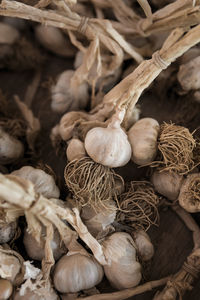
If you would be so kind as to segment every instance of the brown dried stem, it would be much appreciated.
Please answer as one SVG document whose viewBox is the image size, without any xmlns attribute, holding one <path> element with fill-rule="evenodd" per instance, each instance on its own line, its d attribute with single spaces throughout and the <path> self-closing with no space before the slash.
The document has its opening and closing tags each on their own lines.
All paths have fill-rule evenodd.
<svg viewBox="0 0 200 300">
<path fill-rule="evenodd" d="M 126 192 L 120 195 L 119 201 L 120 209 L 117 214 L 117 221 L 125 225 L 132 227 L 136 230 L 141 229 L 148 230 L 151 225 L 157 225 L 159 221 L 159 216 L 157 207 L 159 203 L 159 198 L 155 193 L 152 186 L 149 182 L 143 181 L 132 181 L 128 187 Z"/>
<path fill-rule="evenodd" d="M 120 291 L 111 293 L 99 294 L 93 295 L 88 297 L 80 298 L 76 298 L 75 300 L 81 299 L 88 300 L 122 300 L 141 294 L 151 290 L 157 287 L 164 285 L 168 281 L 170 277 L 166 277 L 158 280 L 152 281 L 151 281 L 139 286 L 132 288 L 127 289 Z"/>
</svg>

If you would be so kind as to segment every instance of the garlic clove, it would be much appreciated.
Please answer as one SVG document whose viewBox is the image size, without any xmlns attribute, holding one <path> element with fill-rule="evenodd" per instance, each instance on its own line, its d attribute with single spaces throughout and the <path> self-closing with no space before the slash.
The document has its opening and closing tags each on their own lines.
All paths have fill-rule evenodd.
<svg viewBox="0 0 200 300">
<path fill-rule="evenodd" d="M 53 279 L 56 290 L 62 293 L 75 293 L 82 290 L 91 288 L 100 283 L 103 277 L 103 270 L 99 263 L 92 257 L 90 257 L 80 254 L 73 254 L 69 256 L 65 254 L 57 263 L 55 267 Z"/>
<path fill-rule="evenodd" d="M 75 46 L 74 48 L 67 36 L 64 35 L 61 30 L 55 27 L 51 26 L 41 25 L 37 25 L 35 28 L 35 35 L 37 39 L 43 47 L 58 55 L 65 57 L 72 57 L 75 55 L 76 51 Z"/>
<path fill-rule="evenodd" d="M 0 164 L 4 165 L 5 164 L 11 163 L 19 159 L 19 158 L 23 156 L 24 151 L 24 147 L 22 143 L 15 138 L 6 133 L 1 127 L 0 129 Z"/>
<path fill-rule="evenodd" d="M 45 255 L 44 245 L 40 245 L 32 235 L 31 233 L 28 233 L 25 229 L 24 233 L 23 242 L 27 253 L 30 258 L 35 260 L 42 261 Z M 56 232 L 55 230 L 53 239 L 51 242 L 51 246 L 55 260 L 58 260 L 67 250 L 63 247 L 61 245 L 61 241 L 59 235 L 57 231 Z M 44 227 L 43 230 L 44 232 Z"/>
<path fill-rule="evenodd" d="M 130 142 L 132 149 L 132 161 L 139 165 L 143 165 L 148 164 L 152 162 L 156 156 L 157 150 L 157 140 L 159 132 L 159 128 L 160 128 L 158 123 L 155 119 L 149 118 L 143 118 L 136 122 L 130 129 L 128 133 L 129 142 Z"/>
<path fill-rule="evenodd" d="M 6 44 L 11 45 L 15 43 L 20 37 L 20 35 L 17 29 L 16 29 L 12 26 L 8 24 L 6 24 L 2 22 L 0 22 L 0 44 Z"/>
<path fill-rule="evenodd" d="M 51 92 L 52 98 L 51 107 L 54 112 L 63 113 L 67 111 L 71 111 L 75 110 L 84 109 L 87 105 L 89 99 L 88 88 L 88 84 L 85 82 L 81 84 L 75 89 L 72 88 L 71 83 L 71 79 L 74 75 L 74 71 L 72 70 L 67 70 L 60 74 L 57 81 L 56 85 L 55 85 L 51 88 Z"/>
<path fill-rule="evenodd" d="M 79 159 L 86 156 L 86 152 L 85 150 L 84 143 L 79 140 L 80 139 L 74 138 L 70 140 L 66 151 L 66 154 L 68 161 L 71 161 L 75 159 Z"/>
<path fill-rule="evenodd" d="M 13 290 L 13 287 L 10 281 L 4 279 L 0 279 L 0 300 L 5 300 L 9 299 L 12 294 Z"/>
<path fill-rule="evenodd" d="M 126 134 L 120 126 L 124 116 L 125 111 L 121 111 L 112 116 L 111 121 L 106 128 L 97 127 L 90 130 L 87 134 L 85 140 L 85 148 L 89 156 L 96 162 L 109 167 L 120 167 L 126 165 L 129 161 L 131 157 L 131 147 Z"/>
<path fill-rule="evenodd" d="M 141 272 L 141 267 L 140 263 L 136 261 L 136 246 L 133 240 L 129 234 L 122 232 L 117 232 L 108 237 L 103 241 L 102 245 L 104 250 L 104 254 L 108 262 L 104 267 L 105 274 L 109 281 L 115 288 L 119 289 L 123 289 L 133 287 L 138 285 L 142 277 Z"/>
<path fill-rule="evenodd" d="M 11 173 L 11 174 L 27 180 L 30 180 L 34 185 L 36 192 L 43 194 L 45 197 L 50 198 L 59 198 L 60 194 L 60 192 L 57 186 L 53 177 L 45 172 L 43 170 L 34 168 L 30 166 L 25 166 Z"/>
<path fill-rule="evenodd" d="M 154 186 L 156 191 L 167 198 L 167 199 L 172 200 L 172 201 L 177 199 L 179 194 L 180 190 L 183 180 L 183 176 L 173 172 L 166 171 L 158 172 L 160 171 L 155 171 L 152 176 L 151 178 L 151 182 L 152 182 Z"/>
<path fill-rule="evenodd" d="M 134 241 L 137 247 L 138 252 L 140 256 L 143 261 L 148 261 L 153 257 L 154 253 L 154 247 L 148 235 L 145 231 L 141 230 L 134 232 Z"/>
</svg>

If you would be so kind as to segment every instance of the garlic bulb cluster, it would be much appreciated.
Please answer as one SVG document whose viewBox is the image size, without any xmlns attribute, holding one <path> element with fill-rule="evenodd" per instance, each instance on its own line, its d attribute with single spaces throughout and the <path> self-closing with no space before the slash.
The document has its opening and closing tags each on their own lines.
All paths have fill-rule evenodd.
<svg viewBox="0 0 200 300">
<path fill-rule="evenodd" d="M 42 261 L 42 260 L 45 256 L 44 244 L 41 241 L 41 246 L 32 235 L 33 234 L 29 233 L 25 230 L 24 233 L 23 242 L 27 253 L 30 258 L 35 260 Z M 64 246 L 62 246 L 59 234 L 58 233 L 56 229 L 54 232 L 53 240 L 51 242 L 51 248 L 53 252 L 54 259 L 57 260 L 67 251 Z M 44 227 L 42 229 L 43 233 L 44 231 Z"/>
<path fill-rule="evenodd" d="M 117 208 L 115 202 L 111 200 L 107 205 L 106 209 L 104 206 L 95 210 L 95 208 L 87 205 L 82 207 L 81 213 L 81 217 L 84 223 L 87 227 L 90 233 L 95 237 L 97 237 L 97 235 L 103 231 L 105 231 L 114 221 L 116 216 L 116 212 Z"/>
<path fill-rule="evenodd" d="M 33 183 L 37 192 L 43 194 L 45 197 L 50 198 L 59 198 L 60 192 L 57 186 L 56 185 L 54 178 L 50 175 L 44 172 L 43 170 L 34 168 L 30 166 L 25 166 L 17 170 L 12 172 L 11 175 L 14 175 L 24 179 L 29 180 Z"/>
<path fill-rule="evenodd" d="M 51 96 L 52 98 L 51 107 L 54 112 L 63 113 L 67 111 L 79 110 L 84 109 L 87 105 L 89 98 L 88 89 L 88 85 L 86 82 L 79 85 L 76 89 L 72 88 L 71 83 L 71 79 L 74 75 L 74 71 L 72 70 L 67 70 L 60 74 L 58 78 L 57 82 L 51 89 Z"/>
<path fill-rule="evenodd" d="M 151 178 L 151 182 L 152 182 L 156 191 L 167 198 L 167 199 L 172 200 L 172 201 L 177 199 L 179 194 L 180 190 L 183 180 L 183 176 L 180 175 L 174 172 L 165 171 L 159 172 L 160 171 L 155 171 L 152 176 Z"/>
<path fill-rule="evenodd" d="M 0 164 L 4 165 L 5 164 L 11 163 L 17 160 L 21 157 L 23 156 L 24 151 L 24 147 L 22 143 L 18 140 L 16 138 L 12 137 L 8 134 L 0 127 Z"/>
<path fill-rule="evenodd" d="M 157 151 L 157 140 L 159 132 L 159 128 L 160 128 L 158 123 L 155 119 L 149 118 L 143 118 L 136 122 L 130 129 L 128 133 L 129 142 L 130 142 L 132 149 L 132 161 L 139 165 L 143 165 L 151 163 L 154 159 L 156 155 Z"/>
<path fill-rule="evenodd" d="M 143 261 L 148 261 L 153 257 L 154 253 L 154 247 L 152 243 L 151 242 L 150 238 L 147 233 L 143 230 L 139 230 L 134 233 L 134 241 L 137 247 L 137 251 Z"/>
<path fill-rule="evenodd" d="M 113 234 L 107 238 L 103 241 L 102 245 L 104 249 L 104 254 L 108 262 L 104 267 L 105 274 L 109 281 L 115 288 L 119 289 L 123 289 L 133 287 L 138 285 L 142 277 L 141 272 L 141 267 L 140 263 L 136 259 L 136 245 L 130 235 L 126 233 L 122 232 L 118 232 Z"/>
<path fill-rule="evenodd" d="M 10 281 L 4 279 L 0 279 L 0 298 L 1 300 L 5 300 L 10 299 L 10 295 L 11 296 L 13 291 L 13 287 Z"/>
<path fill-rule="evenodd" d="M 56 290 L 62 293 L 74 293 L 85 289 L 89 289 L 100 283 L 103 277 L 103 270 L 99 263 L 92 257 L 76 253 L 77 254 L 65 255 L 57 262 L 55 267 L 53 279 Z"/>
<path fill-rule="evenodd" d="M 69 141 L 68 146 L 66 152 L 66 154 L 68 161 L 71 161 L 75 159 L 79 159 L 87 155 L 85 150 L 84 143 L 79 140 L 80 139 L 74 138 Z"/>
<path fill-rule="evenodd" d="M 20 37 L 20 35 L 17 29 L 16 29 L 12 26 L 8 24 L 6 24 L 2 22 L 0 22 L 0 42 L 1 46 L 3 44 L 11 45 L 15 43 Z"/>
<path fill-rule="evenodd" d="M 64 36 L 60 29 L 57 28 L 52 26 L 38 25 L 35 28 L 35 35 L 37 39 L 43 47 L 58 55 L 65 57 L 73 57 L 75 54 L 75 48 L 70 42 L 67 36 Z"/>
<path fill-rule="evenodd" d="M 196 90 L 200 89 L 200 78 L 199 74 L 200 62 L 200 56 L 199 56 L 195 58 L 186 63 L 181 65 L 178 72 L 177 77 L 179 82 L 184 91 Z"/>
<path fill-rule="evenodd" d="M 120 167 L 126 165 L 129 161 L 131 157 L 131 147 L 126 134 L 120 125 L 124 117 L 125 111 L 123 110 L 118 112 L 112 116 L 111 121 L 106 128 L 97 127 L 90 130 L 88 132 L 85 139 L 85 147 L 86 151 L 91 158 L 96 162 L 109 167 Z"/>
</svg>

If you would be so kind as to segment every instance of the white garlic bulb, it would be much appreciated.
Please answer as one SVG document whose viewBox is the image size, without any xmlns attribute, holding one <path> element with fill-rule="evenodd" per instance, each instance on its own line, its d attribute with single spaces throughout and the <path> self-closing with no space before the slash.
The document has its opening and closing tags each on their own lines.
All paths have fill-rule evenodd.
<svg viewBox="0 0 200 300">
<path fill-rule="evenodd" d="M 82 290 L 91 288 L 100 283 L 103 277 L 103 270 L 100 264 L 92 257 L 80 254 L 76 253 L 78 254 L 65 255 L 59 260 L 55 266 L 54 275 L 53 279 L 56 290 L 62 293 L 74 293 Z"/>
<path fill-rule="evenodd" d="M 19 159 L 19 158 L 23 156 L 24 150 L 23 144 L 15 138 L 6 133 L 1 127 L 0 129 L 0 164 L 4 165 L 15 161 Z"/>
<path fill-rule="evenodd" d="M 17 170 L 12 172 L 11 174 L 27 180 L 29 180 L 34 184 L 36 192 L 43 194 L 45 197 L 50 198 L 59 198 L 60 192 L 57 186 L 56 185 L 54 178 L 50 175 L 44 172 L 43 170 L 34 168 L 30 166 L 25 166 Z"/>
<path fill-rule="evenodd" d="M 89 156 L 96 162 L 109 167 L 120 167 L 126 165 L 129 161 L 131 157 L 131 147 L 126 134 L 120 126 L 124 116 L 125 111 L 123 110 L 116 113 L 111 119 L 111 121 L 106 128 L 97 127 L 90 130 L 88 132 L 85 139 L 85 148 Z"/>
<path fill-rule="evenodd" d="M 0 22 L 0 44 L 6 44 L 11 45 L 13 44 L 19 39 L 20 35 L 17 29 L 16 29 L 12 26 L 8 24 L 6 24 L 2 22 Z"/>
<path fill-rule="evenodd" d="M 138 252 L 143 261 L 148 261 L 153 257 L 154 253 L 154 247 L 148 235 L 145 231 L 141 230 L 140 230 L 134 233 L 134 241 L 137 247 Z"/>
<path fill-rule="evenodd" d="M 157 151 L 157 140 L 159 132 L 159 126 L 158 122 L 154 119 L 150 118 L 143 118 L 138 121 L 132 126 L 128 132 L 129 141 L 131 145 L 132 149 L 132 161 L 139 165 L 144 165 L 152 162 L 154 159 L 156 155 Z"/>
<path fill-rule="evenodd" d="M 88 89 L 88 85 L 86 82 L 79 85 L 76 89 L 72 88 L 71 83 L 71 79 L 74 75 L 74 71 L 72 70 L 67 70 L 60 74 L 57 81 L 56 85 L 51 88 L 51 93 L 52 99 L 51 106 L 52 110 L 59 113 L 63 113 L 67 111 L 71 111 L 75 110 L 84 109 L 87 105 L 89 98 Z"/>
<path fill-rule="evenodd" d="M 73 57 L 75 54 L 75 49 L 66 35 L 65 37 L 61 30 L 55 27 L 51 26 L 41 25 L 37 25 L 35 28 L 35 36 L 42 46 L 54 53 L 61 56 L 68 57 Z"/>
<path fill-rule="evenodd" d="M 141 272 L 141 267 L 140 263 L 136 261 L 136 246 L 133 240 L 129 234 L 122 232 L 118 232 L 113 234 L 104 240 L 102 244 L 104 249 L 104 254 L 108 262 L 104 267 L 105 274 L 109 281 L 115 288 L 119 289 L 123 289 L 133 287 L 138 285 L 142 277 Z"/>
<path fill-rule="evenodd" d="M 154 186 L 156 191 L 170 200 L 176 200 L 178 197 L 183 180 L 183 176 L 173 172 L 166 171 L 158 172 L 160 171 L 155 171 L 152 176 L 151 178 L 151 182 L 152 182 Z"/>
<path fill-rule="evenodd" d="M 42 245 L 39 244 L 32 235 L 33 234 L 29 233 L 25 230 L 23 239 L 23 243 L 25 247 L 27 253 L 30 258 L 35 260 L 42 261 L 45 255 L 44 246 L 44 244 Z M 54 258 L 56 260 L 57 260 L 68 250 L 64 249 L 65 248 L 61 246 L 61 241 L 59 235 L 57 231 L 54 231 L 54 236 L 52 241 L 51 242 L 51 248 L 53 252 Z M 44 232 L 44 227 L 43 230 Z"/>
<path fill-rule="evenodd" d="M 99 206 L 97 211 L 93 207 L 87 206 L 83 206 L 81 212 L 81 217 L 84 223 L 87 227 L 90 233 L 95 237 L 101 232 L 106 230 L 108 226 L 112 224 L 114 222 L 116 215 L 116 210 L 117 208 L 115 202 L 111 200 L 107 205 L 109 206 L 107 207 L 102 206 L 100 210 Z"/>
<path fill-rule="evenodd" d="M 75 159 L 79 159 L 87 155 L 85 150 L 84 143 L 79 140 L 80 139 L 74 138 L 70 140 L 66 151 L 66 154 L 68 161 L 71 161 Z"/>
<path fill-rule="evenodd" d="M 198 56 L 187 63 L 180 66 L 179 69 L 177 76 L 179 82 L 182 87 L 185 91 L 196 90 L 200 89 L 200 78 L 199 74 L 200 62 L 200 56 Z"/>
</svg>

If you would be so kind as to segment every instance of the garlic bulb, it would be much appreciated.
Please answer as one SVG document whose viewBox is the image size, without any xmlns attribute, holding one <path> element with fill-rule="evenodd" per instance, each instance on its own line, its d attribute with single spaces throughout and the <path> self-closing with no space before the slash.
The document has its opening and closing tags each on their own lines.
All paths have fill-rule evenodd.
<svg viewBox="0 0 200 300">
<path fill-rule="evenodd" d="M 5 300 L 9 299 L 12 294 L 13 290 L 13 287 L 10 281 L 4 279 L 0 279 L 0 300 Z"/>
<path fill-rule="evenodd" d="M 80 139 L 74 138 L 72 139 L 71 139 L 68 145 L 66 152 L 66 154 L 68 161 L 71 161 L 75 159 L 79 159 L 87 155 L 85 150 L 84 143 L 79 140 Z"/>
<path fill-rule="evenodd" d="M 99 207 L 95 210 L 96 209 L 92 207 L 87 205 L 82 207 L 81 213 L 81 217 L 84 223 L 87 227 L 90 233 L 95 237 L 101 232 L 106 230 L 110 224 L 114 222 L 116 215 L 116 205 L 114 201 L 110 201 L 107 205 L 109 206 L 105 208 L 103 205 L 101 208 Z"/>
<path fill-rule="evenodd" d="M 0 244 L 3 244 L 9 242 L 14 237 L 17 225 L 17 223 L 15 222 L 8 223 L 4 222 L 0 219 Z"/>
<path fill-rule="evenodd" d="M 85 140 L 85 148 L 89 156 L 96 162 L 109 167 L 120 167 L 126 165 L 129 161 L 131 157 L 131 147 L 126 134 L 120 126 L 124 116 L 125 112 L 124 110 L 116 113 L 111 119 L 111 121 L 106 128 L 97 127 L 90 130 L 87 134 Z"/>
<path fill-rule="evenodd" d="M 0 129 L 0 164 L 4 165 L 15 161 L 22 157 L 24 152 L 24 148 L 22 143 L 13 137 L 12 137 L 8 134 L 1 128 Z"/>
<path fill-rule="evenodd" d="M 82 290 L 91 288 L 100 283 L 103 277 L 103 270 L 99 263 L 92 257 L 87 256 L 76 253 L 78 254 L 65 255 L 59 260 L 55 266 L 54 276 L 53 279 L 55 287 L 59 292 L 64 293 L 74 293 Z"/>
<path fill-rule="evenodd" d="M 108 265 L 105 265 L 104 268 L 105 274 L 109 281 L 115 288 L 119 289 L 123 289 L 133 287 L 138 285 L 142 277 L 141 272 L 141 265 L 136 260 L 136 246 L 133 240 L 129 234 L 122 232 L 118 232 L 113 234 L 104 240 L 102 244 L 104 249 L 104 254 L 108 262 Z"/>
<path fill-rule="evenodd" d="M 196 90 L 200 89 L 200 78 L 199 74 L 200 62 L 200 56 L 198 56 L 187 63 L 180 66 L 179 69 L 177 76 L 179 82 L 182 87 L 185 91 Z"/>
<path fill-rule="evenodd" d="M 134 232 L 134 241 L 137 247 L 138 252 L 140 256 L 143 261 L 148 261 L 153 257 L 154 253 L 154 247 L 148 235 L 145 231 L 141 230 Z"/>
<path fill-rule="evenodd" d="M 18 258 L 18 257 L 9 253 L 5 253 L 7 252 L 1 247 L 0 248 L 0 278 L 9 280 L 10 281 L 14 284 L 16 280 L 21 271 L 21 263 Z M 15 252 L 14 250 L 13 252 Z"/>
<path fill-rule="evenodd" d="M 60 192 L 57 186 L 56 185 L 54 178 L 50 175 L 44 172 L 43 170 L 34 168 L 30 166 L 25 166 L 17 170 L 12 172 L 11 174 L 27 180 L 29 180 L 34 184 L 36 192 L 43 194 L 45 197 L 50 198 L 59 198 Z"/>
<path fill-rule="evenodd" d="M 11 45 L 13 44 L 19 39 L 20 35 L 18 31 L 12 26 L 11 25 L 0 22 L 0 44 L 4 44 Z"/>
<path fill-rule="evenodd" d="M 52 110 L 59 113 L 63 113 L 67 111 L 71 111 L 75 110 L 84 109 L 87 105 L 89 98 L 88 89 L 88 85 L 87 83 L 83 83 L 79 85 L 76 89 L 73 89 L 71 85 L 71 79 L 74 75 L 74 71 L 72 70 L 67 70 L 60 74 L 60 75 L 55 86 L 54 85 L 51 89 L 52 100 L 51 105 Z"/>
<path fill-rule="evenodd" d="M 27 253 L 30 258 L 35 260 L 42 261 L 45 255 L 44 246 L 44 244 L 40 245 L 35 239 L 32 235 L 33 234 L 29 233 L 25 230 L 24 233 L 23 242 Z M 58 232 L 56 231 L 58 230 L 54 231 L 54 236 L 52 241 L 51 242 L 51 246 L 55 260 L 58 260 L 67 250 L 63 247 L 62 247 L 60 238 Z M 44 232 L 44 227 L 43 230 Z"/>
<path fill-rule="evenodd" d="M 154 119 L 150 118 L 143 118 L 136 122 L 130 129 L 128 133 L 129 140 L 132 148 L 132 161 L 139 165 L 143 165 L 151 163 L 154 159 L 156 155 L 157 151 L 157 140 L 159 132 L 159 126 L 158 122 Z"/>
<path fill-rule="evenodd" d="M 73 130 L 76 124 L 79 120 L 88 120 L 88 116 L 86 113 L 77 111 L 72 111 L 63 115 L 63 116 L 60 121 L 59 126 L 60 127 L 57 127 L 59 133 L 61 137 L 64 141 L 67 141 L 72 138 L 73 134 Z M 57 129 L 54 126 L 55 130 Z"/>
<path fill-rule="evenodd" d="M 182 183 L 183 179 L 183 176 L 173 172 L 166 171 L 158 172 L 160 171 L 155 171 L 152 176 L 151 178 L 151 182 L 152 182 L 154 186 L 156 191 L 170 200 L 176 200 L 178 197 Z"/>
<path fill-rule="evenodd" d="M 73 57 L 75 54 L 76 50 L 73 46 L 66 35 L 65 37 L 61 30 L 55 27 L 51 26 L 41 25 L 37 25 L 35 28 L 35 36 L 42 46 L 54 53 L 61 56 L 68 57 Z"/>
<path fill-rule="evenodd" d="M 180 192 L 178 199 L 180 206 L 184 208 L 187 211 L 191 213 L 193 213 L 200 212 L 200 200 L 199 202 L 200 196 L 200 188 L 199 190 L 200 182 L 200 173 L 193 173 L 195 174 L 191 174 L 187 175 L 187 177 L 183 182 L 181 187 Z"/>
<path fill-rule="evenodd" d="M 47 288 L 45 287 L 40 287 L 35 284 L 32 287 L 30 283 L 30 288 L 28 288 L 23 292 L 21 292 L 21 287 L 20 290 L 16 292 L 13 298 L 13 300 L 58 300 L 60 299 L 53 289 L 47 290 Z"/>
</svg>

